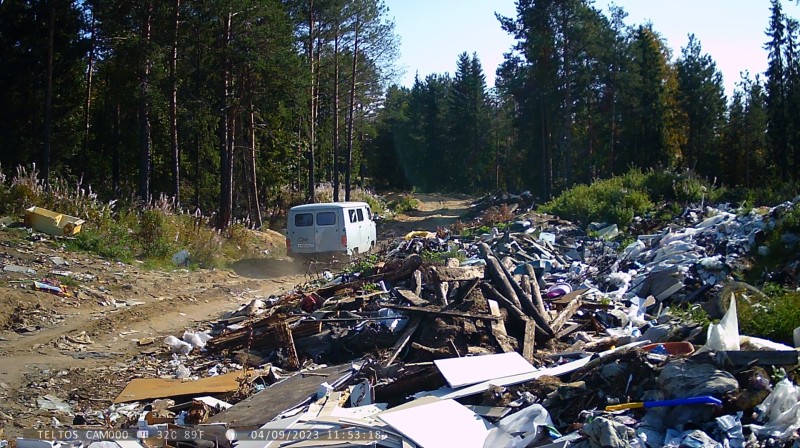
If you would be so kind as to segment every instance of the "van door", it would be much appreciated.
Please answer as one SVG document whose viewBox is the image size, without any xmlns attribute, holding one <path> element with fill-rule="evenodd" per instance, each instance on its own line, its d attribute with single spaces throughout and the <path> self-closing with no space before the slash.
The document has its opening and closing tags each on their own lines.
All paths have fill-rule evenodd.
<svg viewBox="0 0 800 448">
<path fill-rule="evenodd" d="M 289 239 L 291 246 L 289 250 L 296 253 L 312 253 L 316 251 L 316 239 L 314 221 L 314 216 L 312 212 L 296 212 L 294 216 L 290 216 L 290 226 Z"/>
<path fill-rule="evenodd" d="M 372 215 L 371 210 L 368 205 L 366 208 L 365 206 L 366 219 L 364 225 L 364 231 L 366 234 L 365 239 L 368 245 L 368 250 L 372 250 L 373 246 L 377 244 L 377 227 Z"/>
<path fill-rule="evenodd" d="M 319 211 L 315 213 L 315 221 L 316 243 L 317 252 L 330 252 L 343 250 L 340 227 L 342 227 L 340 220 L 340 210 L 326 210 L 324 211 Z"/>
</svg>

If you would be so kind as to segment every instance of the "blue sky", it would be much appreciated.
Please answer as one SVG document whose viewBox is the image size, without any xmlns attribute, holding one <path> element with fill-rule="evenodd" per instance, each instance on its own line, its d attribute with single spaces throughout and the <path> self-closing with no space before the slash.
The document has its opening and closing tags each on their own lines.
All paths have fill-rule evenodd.
<svg viewBox="0 0 800 448">
<path fill-rule="evenodd" d="M 398 63 L 406 72 L 397 82 L 410 87 L 417 71 L 422 78 L 431 73 L 454 72 L 457 56 L 462 52 L 477 53 L 485 72 L 488 86 L 493 86 L 495 69 L 514 42 L 510 36 L 502 31 L 493 13 L 515 17 L 515 0 L 385 0 L 390 16 L 395 18 L 396 31 L 401 41 L 401 56 Z M 753 74 L 763 73 L 767 65 L 767 52 L 762 48 L 767 39 L 764 32 L 769 22 L 770 0 L 614 0 L 613 3 L 623 7 L 629 14 L 626 23 L 632 25 L 651 21 L 673 50 L 673 59 L 680 57 L 681 47 L 686 45 L 689 33 L 694 33 L 700 41 L 704 52 L 711 55 L 723 75 L 727 94 L 732 93 L 741 71 L 748 70 Z M 782 0 L 784 11 L 789 16 L 800 19 L 800 8 L 794 0 Z M 594 5 L 606 13 L 612 0 L 596 0 Z"/>
</svg>

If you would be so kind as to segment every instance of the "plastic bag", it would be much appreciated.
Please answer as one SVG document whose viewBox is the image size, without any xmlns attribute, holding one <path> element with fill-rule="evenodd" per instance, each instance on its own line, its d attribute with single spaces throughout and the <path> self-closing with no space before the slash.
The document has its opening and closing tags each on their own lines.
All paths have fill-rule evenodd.
<svg viewBox="0 0 800 448">
<path fill-rule="evenodd" d="M 176 371 L 175 376 L 178 379 L 185 379 L 190 377 L 191 375 L 191 371 L 185 366 L 181 364 L 177 367 Z"/>
<path fill-rule="evenodd" d="M 703 350 L 721 351 L 725 350 L 736 351 L 740 350 L 739 333 L 737 310 L 735 296 L 732 294 L 729 308 L 719 323 L 709 325 L 706 344 L 703 348 Z"/>
<path fill-rule="evenodd" d="M 491 430 L 484 443 L 485 448 L 493 447 L 516 448 L 529 446 L 532 442 L 540 436 L 540 428 L 545 427 L 553 427 L 553 423 L 547 410 L 541 404 L 533 404 L 515 413 L 503 418 L 498 422 L 496 427 Z"/>
<path fill-rule="evenodd" d="M 173 354 L 174 353 L 188 355 L 192 349 L 192 345 L 175 337 L 170 335 L 165 338 L 164 343 L 169 346 Z"/>
<path fill-rule="evenodd" d="M 778 383 L 770 394 L 756 409 L 769 422 L 758 432 L 763 435 L 785 439 L 792 437 L 794 432 L 800 428 L 800 388 L 792 383 L 787 377 Z"/>
<path fill-rule="evenodd" d="M 183 335 L 183 341 L 190 344 L 194 348 L 204 348 L 208 340 L 210 340 L 211 336 L 204 332 L 192 332 L 186 331 Z"/>
</svg>

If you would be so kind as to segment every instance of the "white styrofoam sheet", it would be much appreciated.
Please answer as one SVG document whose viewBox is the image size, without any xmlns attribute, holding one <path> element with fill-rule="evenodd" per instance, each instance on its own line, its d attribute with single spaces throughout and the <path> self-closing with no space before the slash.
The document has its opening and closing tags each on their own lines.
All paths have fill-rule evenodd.
<svg viewBox="0 0 800 448">
<path fill-rule="evenodd" d="M 451 387 L 456 388 L 479 383 L 492 379 L 531 373 L 537 370 L 517 352 L 455 358 L 451 358 L 435 360 L 435 364 Z"/>
<path fill-rule="evenodd" d="M 379 418 L 423 448 L 449 448 L 453 447 L 468 448 L 482 448 L 485 440 L 491 430 L 494 426 L 472 411 L 454 400 L 432 400 L 428 396 L 421 405 L 408 407 L 404 409 L 384 412 L 378 415 Z"/>
</svg>

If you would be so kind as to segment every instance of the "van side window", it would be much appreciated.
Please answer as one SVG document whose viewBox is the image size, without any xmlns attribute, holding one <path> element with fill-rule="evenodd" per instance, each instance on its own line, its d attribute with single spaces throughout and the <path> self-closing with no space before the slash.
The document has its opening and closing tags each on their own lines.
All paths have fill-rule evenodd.
<svg viewBox="0 0 800 448">
<path fill-rule="evenodd" d="M 364 220 L 363 210 L 359 208 L 360 209 L 357 209 L 358 220 L 359 222 Z"/>
<path fill-rule="evenodd" d="M 316 224 L 320 226 L 328 226 L 336 224 L 336 216 L 334 212 L 319 212 L 316 216 Z"/>
<path fill-rule="evenodd" d="M 369 208 L 366 209 L 367 213 L 367 216 L 369 220 L 371 220 L 373 219 L 371 211 L 371 209 Z"/>
<path fill-rule="evenodd" d="M 349 215 L 349 219 L 350 223 L 355 223 L 357 220 L 356 210 L 354 209 L 350 209 L 349 211 L 348 209 Z"/>
<path fill-rule="evenodd" d="M 294 224 L 298 227 L 307 227 L 313 225 L 313 215 L 309 213 L 300 213 L 295 215 Z"/>
</svg>

